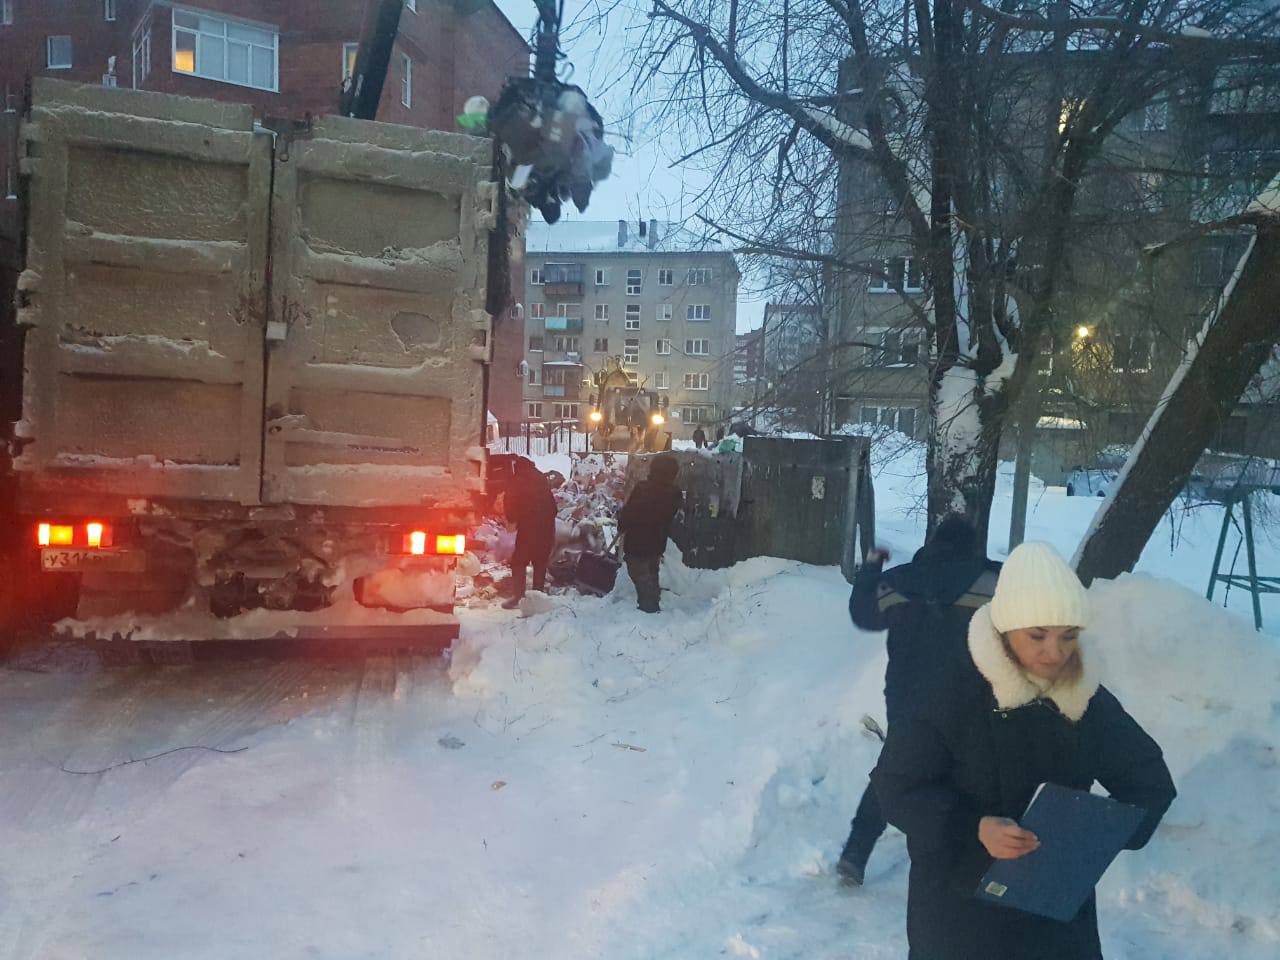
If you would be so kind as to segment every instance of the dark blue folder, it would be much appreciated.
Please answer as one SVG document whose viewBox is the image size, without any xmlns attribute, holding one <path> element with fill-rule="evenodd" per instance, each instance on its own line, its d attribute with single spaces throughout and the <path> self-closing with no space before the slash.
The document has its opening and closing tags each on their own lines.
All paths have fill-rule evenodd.
<svg viewBox="0 0 1280 960">
<path fill-rule="evenodd" d="M 1019 825 L 1037 835 L 1042 845 L 1034 852 L 1012 860 L 996 860 L 983 877 L 975 894 L 981 900 L 1067 922 L 1073 919 L 1117 854 L 1124 848 L 1147 815 L 1143 809 L 1098 795 L 1053 784 L 1043 784 L 1037 791 Z"/>
</svg>

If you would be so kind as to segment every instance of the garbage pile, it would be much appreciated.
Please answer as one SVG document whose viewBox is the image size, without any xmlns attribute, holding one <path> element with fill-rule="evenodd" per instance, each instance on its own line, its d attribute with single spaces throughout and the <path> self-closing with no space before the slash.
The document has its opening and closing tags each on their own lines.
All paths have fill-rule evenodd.
<svg viewBox="0 0 1280 960">
<path fill-rule="evenodd" d="M 627 456 L 611 453 L 594 453 L 575 458 L 568 479 L 554 470 L 547 473 L 557 505 L 556 542 L 548 568 L 548 583 L 560 587 L 573 587 L 578 558 L 584 552 L 603 553 L 612 545 L 616 530 L 614 519 L 623 502 Z M 458 577 L 457 600 L 485 603 L 501 597 L 500 583 L 510 575 L 509 561 L 514 548 L 515 532 L 507 528 L 499 509 L 483 520 L 472 534 L 472 548 L 477 561 L 474 575 Z"/>
</svg>

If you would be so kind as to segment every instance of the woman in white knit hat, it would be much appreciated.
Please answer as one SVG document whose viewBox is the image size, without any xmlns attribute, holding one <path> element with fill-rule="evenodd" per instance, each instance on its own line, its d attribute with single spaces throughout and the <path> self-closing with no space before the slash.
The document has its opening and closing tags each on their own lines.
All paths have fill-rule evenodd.
<svg viewBox="0 0 1280 960">
<path fill-rule="evenodd" d="M 1144 808 L 1148 814 L 1129 846 L 1137 850 L 1146 844 L 1176 793 L 1159 747 L 1099 681 L 1099 664 L 1089 648 L 1089 597 L 1075 573 L 1049 545 L 1028 542 L 1015 549 L 1003 566 L 992 601 L 977 611 L 969 628 L 968 655 L 954 664 L 940 664 L 930 705 L 905 723 L 890 727 L 888 741 L 872 778 L 888 821 L 905 832 L 912 861 L 908 905 L 910 960 L 1095 960 L 1102 957 L 1093 896 L 1069 924 L 979 901 L 972 896 L 993 859 L 1013 859 L 1035 850 L 1039 840 L 1016 824 L 1039 784 L 1047 782 L 1084 790 L 1099 782 L 1114 798 Z"/>
</svg>

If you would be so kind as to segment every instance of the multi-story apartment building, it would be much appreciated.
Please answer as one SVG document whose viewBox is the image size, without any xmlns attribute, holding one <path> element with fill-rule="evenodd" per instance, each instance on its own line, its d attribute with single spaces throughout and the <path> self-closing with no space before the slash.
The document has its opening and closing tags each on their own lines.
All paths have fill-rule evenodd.
<svg viewBox="0 0 1280 960">
<path fill-rule="evenodd" d="M 0 94 L 12 112 L 0 115 L 0 143 L 12 140 L 27 78 L 41 76 L 252 104 L 257 116 L 293 119 L 336 113 L 343 81 L 351 73 L 368 3 L 361 0 L 107 0 L 0 0 Z M 529 73 L 529 47 L 492 0 L 406 0 L 376 120 L 452 131 L 466 99 L 477 94 L 495 99 L 508 76 Z M 501 419 L 519 416 L 521 397 L 516 371 L 521 361 L 522 322 L 514 310 L 495 315 L 494 374 L 490 380 L 490 407 Z M 9 150 L 0 149 L 0 248 L 12 241 L 17 184 Z M 512 258 L 512 302 L 521 296 L 523 270 L 516 250 Z"/>
<path fill-rule="evenodd" d="M 1091 223 L 1086 243 L 1072 253 L 1070 297 L 1058 309 L 1071 311 L 1071 325 L 1085 332 L 1076 342 L 1058 344 L 1038 360 L 1050 416 L 1089 416 L 1097 444 L 1134 440 L 1178 359 L 1187 337 L 1230 275 L 1243 246 L 1243 237 L 1224 232 L 1176 249 L 1155 265 L 1140 263 L 1136 252 L 1146 244 L 1184 234 L 1195 220 L 1208 220 L 1241 210 L 1280 165 L 1280 94 L 1245 84 L 1220 71 L 1199 85 L 1155 102 L 1126 119 L 1107 143 L 1108 164 L 1085 183 L 1080 202 L 1083 220 Z M 930 353 L 924 325 L 929 302 L 925 272 L 915 258 L 908 230 L 885 185 L 865 162 L 842 160 L 837 202 L 840 214 L 834 244 L 840 260 L 879 266 L 875 276 L 846 274 L 833 281 L 831 340 L 836 345 L 835 419 L 882 425 L 920 436 L 927 424 Z M 1244 406 L 1222 432 L 1221 446 L 1239 447 L 1260 431 L 1247 423 Z M 1034 62 L 1027 61 L 1028 90 L 1034 92 L 1037 75 Z M 857 104 L 847 107 L 846 121 L 861 127 Z M 1027 123 L 1028 148 L 1040 128 Z M 1132 292 L 1139 278 L 1146 286 L 1139 295 Z"/>
<path fill-rule="evenodd" d="M 82 82 L 102 82 L 110 73 L 118 86 L 249 103 L 259 115 L 294 117 L 335 113 L 342 81 L 351 71 L 367 4 L 361 0 L 196 0 L 180 3 L 169 0 L 0 0 L 0 92 L 20 96 L 27 77 L 43 75 Z M 526 43 L 493 2 L 459 4 L 451 0 L 406 0 L 376 120 L 450 130 L 467 97 L 478 94 L 495 97 L 508 75 L 527 73 L 529 52 Z"/>
<path fill-rule="evenodd" d="M 668 398 L 672 433 L 687 439 L 699 424 L 712 424 L 727 418 L 733 397 L 739 271 L 731 251 L 674 223 L 621 221 L 530 223 L 526 238 L 526 262 L 524 395 L 526 420 L 581 420 L 590 394 L 592 377 L 616 359 L 638 382 Z"/>
</svg>

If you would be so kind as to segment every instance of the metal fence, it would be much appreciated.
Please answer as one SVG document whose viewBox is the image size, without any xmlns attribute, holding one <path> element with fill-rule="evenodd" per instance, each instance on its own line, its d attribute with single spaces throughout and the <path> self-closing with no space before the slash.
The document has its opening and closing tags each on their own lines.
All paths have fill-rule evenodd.
<svg viewBox="0 0 1280 960">
<path fill-rule="evenodd" d="M 559 421 L 537 422 L 525 421 L 521 422 L 499 422 L 498 427 L 499 438 L 489 443 L 489 448 L 492 452 L 532 456 L 562 453 L 588 452 L 590 448 L 590 434 L 576 421 Z"/>
</svg>

